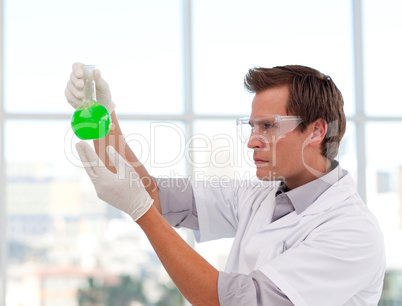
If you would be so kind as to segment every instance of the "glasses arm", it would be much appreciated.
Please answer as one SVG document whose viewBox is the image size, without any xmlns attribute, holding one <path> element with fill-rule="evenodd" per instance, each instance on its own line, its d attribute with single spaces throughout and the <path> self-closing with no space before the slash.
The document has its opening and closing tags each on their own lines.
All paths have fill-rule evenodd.
<svg viewBox="0 0 402 306">
<path fill-rule="evenodd" d="M 299 116 L 279 116 L 280 120 L 283 121 L 298 120 L 302 121 L 302 118 Z"/>
</svg>

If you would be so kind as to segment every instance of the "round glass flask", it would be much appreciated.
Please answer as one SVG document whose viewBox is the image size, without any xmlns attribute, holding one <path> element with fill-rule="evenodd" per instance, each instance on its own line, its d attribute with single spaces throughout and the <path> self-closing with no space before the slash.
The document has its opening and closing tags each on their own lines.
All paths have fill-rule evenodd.
<svg viewBox="0 0 402 306">
<path fill-rule="evenodd" d="M 83 102 L 77 108 L 72 116 L 71 125 L 74 132 L 80 139 L 85 140 L 100 139 L 105 137 L 110 130 L 111 119 L 108 110 L 96 101 L 96 88 L 93 74 L 95 66 L 91 65 L 84 65 L 82 68 L 83 72 L 84 88 L 84 95 Z"/>
</svg>

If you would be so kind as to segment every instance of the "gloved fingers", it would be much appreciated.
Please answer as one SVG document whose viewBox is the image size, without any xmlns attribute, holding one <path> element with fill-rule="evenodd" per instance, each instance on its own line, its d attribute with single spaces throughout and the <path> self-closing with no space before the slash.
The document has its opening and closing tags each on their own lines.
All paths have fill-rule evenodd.
<svg viewBox="0 0 402 306">
<path fill-rule="evenodd" d="M 116 169 L 117 173 L 119 179 L 123 179 L 125 178 L 126 168 L 127 168 L 131 167 L 118 152 L 116 152 L 115 148 L 111 146 L 107 146 L 106 151 L 110 160 Z"/>
<path fill-rule="evenodd" d="M 72 73 L 76 78 L 81 79 L 83 76 L 82 66 L 86 65 L 80 62 L 75 62 L 72 66 L 72 71 L 73 69 Z"/>
<path fill-rule="evenodd" d="M 79 90 L 83 90 L 84 86 L 84 82 L 82 74 L 82 70 L 80 67 L 81 75 L 82 76 L 77 76 L 76 72 L 74 71 L 71 72 L 70 77 L 70 82 L 75 88 Z"/>
<path fill-rule="evenodd" d="M 95 69 L 93 73 L 93 75 L 95 82 L 97 82 L 101 76 L 101 73 L 99 69 Z"/>
<path fill-rule="evenodd" d="M 98 102 L 107 108 L 108 112 L 111 114 L 114 110 L 116 106 L 112 100 L 111 99 L 111 94 L 108 83 L 102 78 L 101 73 L 99 69 L 95 69 L 94 72 L 94 78 L 96 85 L 96 87 Z"/>
<path fill-rule="evenodd" d="M 82 90 L 84 87 L 83 72 L 82 68 L 83 64 L 81 63 L 77 63 L 73 64 L 73 69 L 70 75 L 70 83 L 79 90 Z"/>
<path fill-rule="evenodd" d="M 67 85 L 67 88 L 71 91 L 72 95 L 78 99 L 82 100 L 84 97 L 84 89 L 83 91 L 84 86 L 84 82 L 82 79 L 77 81 L 74 84 L 74 81 L 70 79 Z"/>
<path fill-rule="evenodd" d="M 77 151 L 82 162 L 87 173 L 91 179 L 92 180 L 102 174 L 106 168 L 105 167 L 102 162 L 92 148 L 84 141 L 82 141 L 78 143 L 77 142 L 76 147 Z"/>
<path fill-rule="evenodd" d="M 118 179 L 126 179 L 130 181 L 130 182 L 137 181 L 141 181 L 138 174 L 132 166 L 117 152 L 116 151 L 114 147 L 110 146 L 109 145 L 106 149 L 110 161 L 112 162 L 116 169 Z"/>
<path fill-rule="evenodd" d="M 83 99 L 83 90 L 79 91 L 76 87 L 72 85 L 71 81 L 69 81 L 65 90 L 65 97 L 66 97 L 68 102 L 75 108 L 76 108 L 82 103 Z"/>
<path fill-rule="evenodd" d="M 109 94 L 109 87 L 106 81 L 101 77 L 101 73 L 99 69 L 95 69 L 94 72 L 94 78 L 96 85 L 97 91 L 102 94 L 105 95 L 105 94 Z"/>
<path fill-rule="evenodd" d="M 72 65 L 72 71 L 70 75 L 70 78 L 67 84 L 65 91 L 65 98 L 66 96 L 68 102 L 75 108 L 77 108 L 82 102 L 84 95 L 83 90 L 84 86 L 83 75 L 82 67 L 84 64 L 77 62 Z"/>
</svg>

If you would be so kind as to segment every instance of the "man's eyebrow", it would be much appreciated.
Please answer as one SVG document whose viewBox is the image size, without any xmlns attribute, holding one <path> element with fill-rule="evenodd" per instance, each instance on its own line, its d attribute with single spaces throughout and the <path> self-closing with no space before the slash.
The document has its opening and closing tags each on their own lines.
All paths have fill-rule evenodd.
<svg viewBox="0 0 402 306">
<path fill-rule="evenodd" d="M 254 118 L 257 120 L 254 120 L 260 123 L 274 123 L 276 121 L 274 117 L 262 117 L 260 118 Z"/>
</svg>

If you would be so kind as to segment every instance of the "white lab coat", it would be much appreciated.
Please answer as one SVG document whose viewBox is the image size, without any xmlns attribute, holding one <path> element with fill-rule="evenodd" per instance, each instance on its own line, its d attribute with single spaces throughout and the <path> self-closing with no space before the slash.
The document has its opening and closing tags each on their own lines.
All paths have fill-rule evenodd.
<svg viewBox="0 0 402 306">
<path fill-rule="evenodd" d="M 319 305 L 376 305 L 381 293 L 385 268 L 385 258 L 382 234 L 376 220 L 358 195 L 351 176 L 345 171 L 344 177 L 320 196 L 315 202 L 299 215 L 295 211 L 276 221 L 271 223 L 275 200 L 275 187 L 248 186 L 245 182 L 235 181 L 228 186 L 219 188 L 193 182 L 194 197 L 196 201 L 200 230 L 198 240 L 204 241 L 226 237 L 235 237 L 225 271 L 246 274 L 254 270 L 260 270 L 283 291 L 294 304 L 314 306 Z"/>
</svg>

